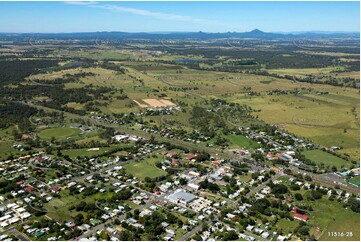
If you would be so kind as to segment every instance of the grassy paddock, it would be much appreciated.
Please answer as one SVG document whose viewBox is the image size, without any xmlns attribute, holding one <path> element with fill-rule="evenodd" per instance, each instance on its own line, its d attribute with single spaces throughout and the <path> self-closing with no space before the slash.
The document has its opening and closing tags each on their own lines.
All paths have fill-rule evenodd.
<svg viewBox="0 0 361 242">
<path fill-rule="evenodd" d="M 293 221 L 290 221 L 284 218 L 283 218 L 279 220 L 276 225 L 276 228 L 280 229 L 283 233 L 287 235 L 287 234 L 292 233 L 293 233 L 294 229 L 298 226 L 299 222 L 297 220 Z"/>
<path fill-rule="evenodd" d="M 316 162 L 317 165 L 321 165 L 319 164 L 323 163 L 327 166 L 328 164 L 330 167 L 334 166 L 338 168 L 339 169 L 342 167 L 340 166 L 349 167 L 353 164 L 352 163 L 346 160 L 342 159 L 338 157 L 323 151 L 319 150 L 306 150 L 308 151 L 303 151 L 302 154 L 306 156 L 305 157 L 315 162 Z"/>
<path fill-rule="evenodd" d="M 239 94 L 227 98 L 228 101 L 249 105 L 254 109 L 261 111 L 253 113 L 262 120 L 271 124 L 276 124 L 292 133 L 302 137 L 306 137 L 317 143 L 327 147 L 336 146 L 340 146 L 344 148 L 338 152 L 348 154 L 353 160 L 359 160 L 359 99 L 358 94 L 354 90 L 348 89 L 341 89 L 334 87 L 333 91 L 326 88 L 320 89 L 331 93 L 327 95 L 306 94 L 304 95 L 266 95 L 255 97 L 251 97 Z M 317 87 L 313 84 L 313 88 Z"/>
</svg>

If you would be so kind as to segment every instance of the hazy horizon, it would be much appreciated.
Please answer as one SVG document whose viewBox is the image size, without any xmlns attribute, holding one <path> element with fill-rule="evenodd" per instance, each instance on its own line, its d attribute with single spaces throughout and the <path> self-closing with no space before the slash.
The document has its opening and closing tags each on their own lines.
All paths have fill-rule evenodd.
<svg viewBox="0 0 361 242">
<path fill-rule="evenodd" d="M 216 32 L 194 31 L 134 31 L 136 32 L 128 31 L 114 30 L 104 31 L 100 30 L 96 31 L 87 31 L 65 32 L 1 32 L 0 30 L 0 34 L 72 34 L 93 33 L 130 33 L 134 34 L 138 33 L 155 34 L 162 34 L 183 33 L 195 33 L 200 32 L 208 34 L 222 33 L 241 33 L 250 32 L 256 29 L 257 28 L 249 30 L 243 31 L 232 31 Z M 312 30 L 283 32 L 279 31 L 264 31 L 260 29 L 257 30 L 259 30 L 266 33 L 283 34 L 296 34 L 294 35 L 307 33 L 324 34 L 336 34 L 341 33 L 339 34 L 346 33 L 344 34 L 351 33 L 360 33 L 360 31 L 330 31 Z"/>
<path fill-rule="evenodd" d="M 70 33 L 93 32 L 126 32 L 135 33 L 144 32 L 148 33 L 155 32 L 200 32 L 214 33 L 235 32 L 247 32 L 255 29 L 259 29 L 265 32 L 280 33 L 313 32 L 359 32 L 360 26 L 360 5 L 358 1 L 352 2 L 0 2 L 0 33 Z"/>
</svg>

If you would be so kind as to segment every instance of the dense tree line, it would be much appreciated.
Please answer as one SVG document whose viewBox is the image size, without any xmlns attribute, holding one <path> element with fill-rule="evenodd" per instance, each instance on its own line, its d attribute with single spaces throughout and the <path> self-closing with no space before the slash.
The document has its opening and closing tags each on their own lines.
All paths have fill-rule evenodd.
<svg viewBox="0 0 361 242">
<path fill-rule="evenodd" d="M 183 55 L 200 55 L 213 60 L 218 59 L 218 56 L 226 56 L 231 59 L 251 59 L 255 62 L 261 64 L 259 65 L 254 65 L 255 69 L 259 69 L 261 65 L 263 65 L 270 69 L 285 68 L 319 68 L 331 66 L 337 61 L 337 58 L 329 56 L 311 55 L 294 52 L 293 51 L 291 57 L 289 51 L 285 51 L 275 50 L 271 51 L 261 50 L 253 51 L 255 50 L 248 50 L 237 48 L 237 51 L 231 48 L 226 49 L 212 48 L 190 48 L 192 49 L 174 50 L 174 49 L 167 51 L 171 53 Z M 193 69 L 201 69 L 198 62 L 189 62 L 185 63 L 180 63 L 183 65 Z M 238 65 L 226 65 L 227 70 L 240 71 L 240 66 Z M 222 71 L 224 65 L 214 68 L 215 71 Z M 205 61 L 206 64 L 211 64 L 213 63 L 208 63 Z M 249 67 L 246 64 L 245 67 Z M 169 61 L 168 63 L 173 63 Z"/>
<path fill-rule="evenodd" d="M 95 99 L 100 99 L 104 97 L 104 94 L 110 92 L 112 89 L 109 87 L 104 87 L 96 88 L 91 85 L 79 88 L 69 88 L 67 89 L 62 85 L 51 87 L 47 86 L 35 85 L 27 85 L 20 84 L 15 88 L 5 87 L 0 89 L 0 96 L 5 97 L 9 99 L 26 101 L 38 96 L 47 96 L 49 99 L 43 102 L 42 104 L 47 107 L 69 112 L 84 114 L 84 110 L 77 110 L 65 106 L 63 106 L 69 102 L 74 102 L 82 104 L 89 102 Z"/>
<path fill-rule="evenodd" d="M 21 81 L 26 77 L 40 69 L 50 67 L 56 65 L 57 65 L 58 61 L 54 60 L 29 60 L 25 61 L 17 59 L 9 61 L 7 60 L 1 60 L 0 63 L 0 83 L 3 84 L 11 82 L 16 82 Z"/>
<path fill-rule="evenodd" d="M 204 179 L 206 180 L 199 182 L 199 185 L 201 189 L 207 189 L 213 192 L 216 192 L 220 190 L 219 186 L 216 184 L 208 181 L 208 179 Z"/>
<path fill-rule="evenodd" d="M 37 113 L 37 109 L 28 106 L 24 104 L 11 101 L 4 100 L 0 100 L 0 128 L 3 129 L 7 128 L 15 124 L 17 124 L 18 125 L 20 130 L 24 131 L 28 131 L 30 127 L 30 123 L 29 118 Z"/>
</svg>

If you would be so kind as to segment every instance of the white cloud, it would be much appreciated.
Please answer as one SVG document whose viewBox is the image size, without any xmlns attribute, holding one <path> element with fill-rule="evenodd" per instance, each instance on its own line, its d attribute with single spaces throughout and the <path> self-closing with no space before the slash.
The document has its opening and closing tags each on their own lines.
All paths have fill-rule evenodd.
<svg viewBox="0 0 361 242">
<path fill-rule="evenodd" d="M 66 1 L 65 4 L 83 5 L 88 7 L 97 8 L 113 12 L 123 13 L 127 13 L 144 16 L 160 19 L 165 20 L 180 21 L 184 21 L 208 25 L 229 27 L 229 25 L 218 21 L 212 21 L 203 19 L 195 18 L 190 16 L 174 14 L 169 13 L 157 12 L 140 9 L 125 7 L 112 4 L 103 4 L 99 2 L 95 2 L 71 1 Z"/>
<path fill-rule="evenodd" d="M 91 7 L 99 8 L 115 12 L 119 12 L 128 13 L 145 16 L 168 20 L 188 21 L 192 21 L 201 22 L 206 20 L 204 20 L 195 18 L 188 16 L 172 14 L 165 13 L 159 12 L 154 12 L 146 10 L 131 8 L 119 6 L 108 4 L 104 5 L 92 5 Z"/>
</svg>

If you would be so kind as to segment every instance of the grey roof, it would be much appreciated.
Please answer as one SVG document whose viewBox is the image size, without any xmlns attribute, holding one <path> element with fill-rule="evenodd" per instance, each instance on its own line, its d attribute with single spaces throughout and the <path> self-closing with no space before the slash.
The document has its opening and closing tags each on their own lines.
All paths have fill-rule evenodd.
<svg viewBox="0 0 361 242">
<path fill-rule="evenodd" d="M 191 193 L 189 193 L 182 189 L 178 189 L 172 194 L 168 196 L 168 200 L 169 199 L 176 201 L 180 200 L 185 202 L 187 203 L 192 201 L 197 198 L 197 196 Z"/>
</svg>

